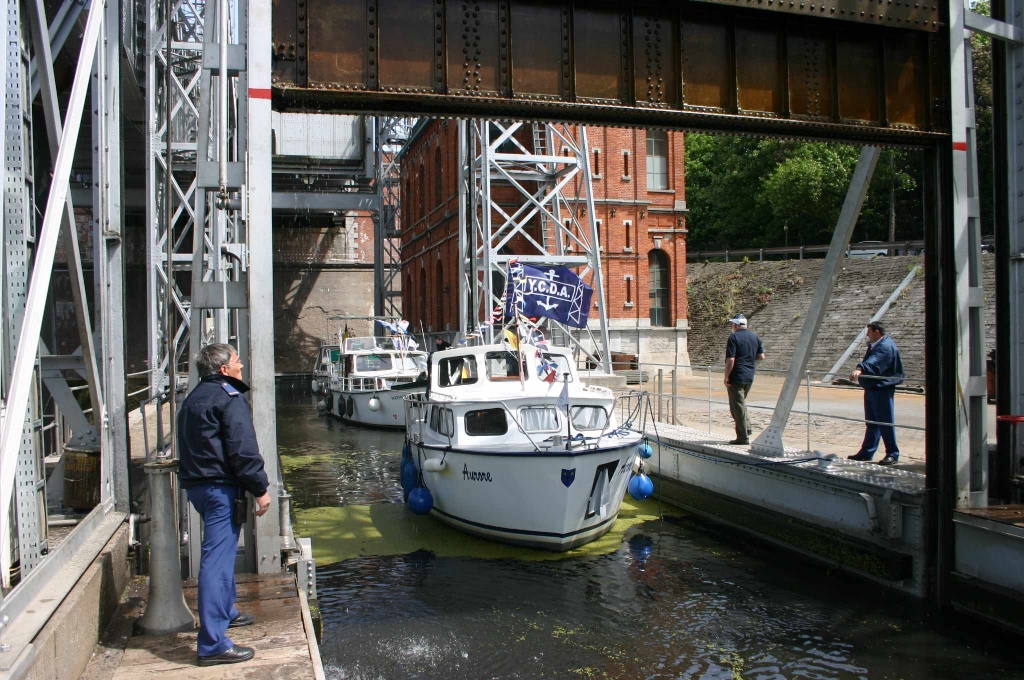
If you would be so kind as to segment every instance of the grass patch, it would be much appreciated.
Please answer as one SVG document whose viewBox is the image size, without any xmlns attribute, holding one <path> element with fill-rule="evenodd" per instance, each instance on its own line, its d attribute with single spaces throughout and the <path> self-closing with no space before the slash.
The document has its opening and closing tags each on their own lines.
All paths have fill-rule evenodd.
<svg viewBox="0 0 1024 680">
<path fill-rule="evenodd" d="M 469 557 L 489 559 L 517 559 L 527 561 L 555 560 L 588 555 L 608 554 L 618 549 L 627 530 L 642 523 L 658 519 L 658 505 L 656 499 L 638 503 L 627 496 L 623 502 L 617 519 L 611 530 L 599 539 L 567 552 L 558 552 L 515 546 L 471 536 L 448 526 L 429 516 L 416 516 L 402 503 L 309 508 L 295 510 L 296 534 L 315 537 L 312 542 L 314 557 L 320 566 L 358 557 L 408 554 L 421 550 L 429 551 L 440 557 Z M 682 512 L 669 506 L 662 506 L 666 515 L 680 516 Z"/>
</svg>

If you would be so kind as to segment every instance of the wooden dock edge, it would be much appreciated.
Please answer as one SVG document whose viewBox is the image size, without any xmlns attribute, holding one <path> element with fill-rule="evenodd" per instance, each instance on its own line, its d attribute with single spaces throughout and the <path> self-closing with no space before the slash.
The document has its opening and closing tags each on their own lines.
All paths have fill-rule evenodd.
<svg viewBox="0 0 1024 680">
<path fill-rule="evenodd" d="M 309 602 L 304 589 L 300 587 L 297 589 L 301 607 L 303 626 L 306 635 L 307 643 L 314 670 L 314 680 L 326 680 L 326 676 L 321 657 L 318 643 L 316 637 L 316 633 L 311 616 Z"/>
</svg>

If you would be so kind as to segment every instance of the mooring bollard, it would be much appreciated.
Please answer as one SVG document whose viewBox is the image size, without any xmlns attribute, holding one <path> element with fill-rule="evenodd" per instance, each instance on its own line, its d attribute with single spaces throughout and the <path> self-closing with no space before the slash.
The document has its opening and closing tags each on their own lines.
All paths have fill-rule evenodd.
<svg viewBox="0 0 1024 680">
<path fill-rule="evenodd" d="M 148 479 L 151 508 L 150 560 L 149 594 L 145 613 L 137 624 L 138 633 L 145 635 L 159 635 L 194 630 L 195 620 L 184 599 L 182 584 L 180 552 L 175 509 L 173 499 L 171 476 L 178 468 L 177 460 L 157 460 L 143 465 Z"/>
<path fill-rule="evenodd" d="M 290 504 L 291 496 L 282 486 L 279 496 L 279 516 L 281 548 L 282 552 L 297 552 L 301 549 L 294 539 L 290 513 Z"/>
</svg>

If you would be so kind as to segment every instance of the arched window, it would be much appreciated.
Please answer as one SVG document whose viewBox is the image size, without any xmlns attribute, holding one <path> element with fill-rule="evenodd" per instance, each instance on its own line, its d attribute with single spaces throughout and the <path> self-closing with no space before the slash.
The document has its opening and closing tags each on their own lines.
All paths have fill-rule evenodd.
<svg viewBox="0 0 1024 680">
<path fill-rule="evenodd" d="M 442 155 L 440 145 L 435 149 L 434 168 L 434 178 L 435 200 L 435 205 L 440 206 L 443 201 L 443 174 Z"/>
<path fill-rule="evenodd" d="M 428 309 L 427 304 L 427 281 L 425 269 L 421 266 L 420 275 L 419 304 L 417 312 L 417 319 L 422 323 L 426 324 L 427 320 L 426 318 Z"/>
<path fill-rule="evenodd" d="M 670 266 L 668 257 L 662 250 L 652 250 L 649 255 L 649 317 L 652 326 L 671 326 L 670 299 Z"/>
<path fill-rule="evenodd" d="M 418 219 L 422 219 L 426 217 L 425 186 L 425 169 L 422 163 L 419 168 L 418 185 Z"/>
<path fill-rule="evenodd" d="M 403 315 L 407 318 L 415 318 L 413 312 L 414 290 L 412 277 L 410 273 L 406 273 L 402 297 L 403 299 Z"/>
<path fill-rule="evenodd" d="M 442 260 L 438 260 L 436 264 L 436 277 L 433 290 L 436 296 L 436 302 L 435 315 L 433 321 L 434 330 L 439 331 L 444 330 L 444 300 L 446 296 L 444 276 Z"/>
</svg>

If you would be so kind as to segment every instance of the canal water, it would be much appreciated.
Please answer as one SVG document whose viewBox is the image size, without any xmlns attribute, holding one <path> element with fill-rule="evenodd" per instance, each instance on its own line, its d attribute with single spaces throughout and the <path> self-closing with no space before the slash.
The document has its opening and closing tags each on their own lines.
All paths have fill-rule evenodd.
<svg viewBox="0 0 1024 680">
<path fill-rule="evenodd" d="M 934 621 L 907 600 L 882 589 L 818 567 L 675 510 L 648 502 L 627 512 L 632 517 L 596 547 L 564 555 L 506 547 L 461 535 L 430 518 L 414 518 L 401 504 L 399 464 L 402 434 L 351 428 L 316 413 L 309 393 L 280 390 L 278 397 L 278 437 L 285 482 L 292 496 L 298 534 L 312 537 L 318 564 L 318 592 L 324 627 L 321 651 L 329 679 L 467 678 L 893 678 L 1021 678 L 1019 642 L 963 618 Z"/>
</svg>

